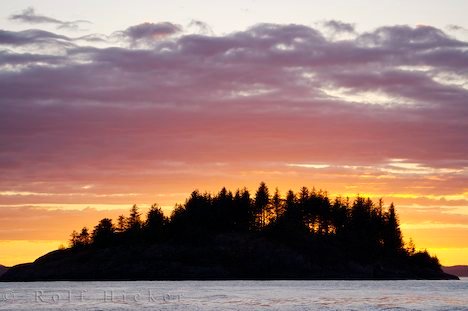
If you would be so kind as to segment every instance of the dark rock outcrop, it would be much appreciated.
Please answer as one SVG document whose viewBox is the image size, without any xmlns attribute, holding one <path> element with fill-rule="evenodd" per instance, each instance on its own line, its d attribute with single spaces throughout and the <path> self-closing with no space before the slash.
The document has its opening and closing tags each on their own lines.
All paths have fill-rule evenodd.
<svg viewBox="0 0 468 311">
<path fill-rule="evenodd" d="M 103 248 L 94 248 L 57 250 L 37 259 L 34 263 L 22 264 L 11 268 L 0 280 L 5 281 L 70 280 L 187 280 L 272 279 L 457 279 L 436 269 L 421 269 L 407 264 L 386 262 L 364 264 L 342 260 L 331 263 L 321 262 L 284 245 L 249 235 L 230 234 L 218 236 L 202 243 L 146 244 L 129 244 Z"/>
<path fill-rule="evenodd" d="M 6 273 L 9 268 L 5 266 L 1 265 L 0 266 L 0 277 L 4 274 Z"/>
</svg>

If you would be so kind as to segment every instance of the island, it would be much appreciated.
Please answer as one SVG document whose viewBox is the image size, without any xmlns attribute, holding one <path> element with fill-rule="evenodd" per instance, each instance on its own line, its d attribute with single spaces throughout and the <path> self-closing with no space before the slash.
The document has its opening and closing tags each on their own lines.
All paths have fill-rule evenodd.
<svg viewBox="0 0 468 311">
<path fill-rule="evenodd" d="M 17 265 L 9 269 L 1 276 L 0 281 L 98 280 L 302 280 L 325 279 L 459 279 L 443 271 L 437 258 L 432 256 L 426 251 L 417 251 L 413 243 L 404 244 L 394 204 L 385 207 L 382 199 L 375 203 L 371 199 L 358 196 L 354 200 L 338 197 L 331 199 L 325 191 L 303 187 L 296 193 L 290 189 L 283 198 L 277 188 L 272 194 L 265 183 L 261 183 L 253 196 L 246 188 L 232 192 L 223 187 L 216 195 L 194 190 L 184 204 L 177 205 L 170 216 L 166 216 L 158 205 L 154 204 L 144 217 L 136 204 L 131 208 L 128 216 L 121 215 L 116 221 L 105 217 L 91 230 L 85 227 L 71 234 L 70 247 L 51 252 L 30 263 Z"/>
</svg>

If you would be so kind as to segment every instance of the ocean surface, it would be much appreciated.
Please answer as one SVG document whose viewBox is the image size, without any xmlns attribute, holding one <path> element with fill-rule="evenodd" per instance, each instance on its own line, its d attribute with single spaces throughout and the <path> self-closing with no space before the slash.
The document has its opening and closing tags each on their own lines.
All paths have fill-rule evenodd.
<svg viewBox="0 0 468 311">
<path fill-rule="evenodd" d="M 457 281 L 156 281 L 134 282 L 43 282 L 21 283 L 0 283 L 0 310 L 188 310 L 346 310 L 468 310 L 468 278 Z"/>
</svg>

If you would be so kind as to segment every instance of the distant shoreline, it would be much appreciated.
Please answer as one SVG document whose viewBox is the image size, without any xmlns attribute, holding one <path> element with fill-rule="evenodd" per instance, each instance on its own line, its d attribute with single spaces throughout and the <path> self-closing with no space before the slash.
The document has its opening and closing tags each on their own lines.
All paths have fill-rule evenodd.
<svg viewBox="0 0 468 311">
<path fill-rule="evenodd" d="M 460 277 L 468 278 L 468 265 L 456 265 L 452 266 L 443 266 L 442 269 L 445 273 L 451 274 Z"/>
</svg>

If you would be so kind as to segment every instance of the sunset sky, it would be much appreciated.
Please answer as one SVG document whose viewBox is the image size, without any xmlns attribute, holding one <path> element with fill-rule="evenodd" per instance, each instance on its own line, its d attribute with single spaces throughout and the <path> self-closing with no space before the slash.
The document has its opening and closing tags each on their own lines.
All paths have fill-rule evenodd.
<svg viewBox="0 0 468 311">
<path fill-rule="evenodd" d="M 383 198 L 386 204 L 395 203 L 405 239 L 412 238 L 416 246 L 438 256 L 443 265 L 468 264 L 468 33 L 468 1 L 320 1 L 211 0 L 207 1 L 98 1 L 18 0 L 0 2 L 0 264 L 9 265 L 30 261 L 66 243 L 72 230 L 87 226 L 92 228 L 99 219 L 125 214 L 134 202 L 144 208 L 157 201 L 169 214 L 175 203 L 182 203 L 193 189 L 216 192 L 223 186 L 234 190 L 245 186 L 253 192 L 262 180 L 271 188 L 298 190 L 302 185 L 327 190 L 331 196 Z"/>
</svg>

